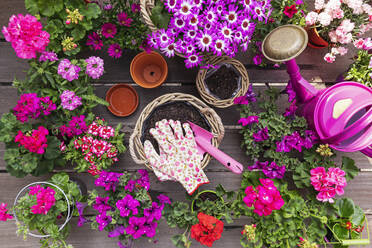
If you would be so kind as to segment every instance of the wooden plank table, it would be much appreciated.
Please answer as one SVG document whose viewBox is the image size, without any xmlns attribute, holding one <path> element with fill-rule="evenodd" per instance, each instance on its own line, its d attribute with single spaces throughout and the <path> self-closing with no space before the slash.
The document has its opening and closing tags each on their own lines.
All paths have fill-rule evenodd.
<svg viewBox="0 0 372 248">
<path fill-rule="evenodd" d="M 122 59 L 114 60 L 102 53 L 95 53 L 105 59 L 105 67 L 106 73 L 96 85 L 96 94 L 103 98 L 110 86 L 116 83 L 128 83 L 135 87 L 139 95 L 140 101 L 138 109 L 132 116 L 125 118 L 114 117 L 105 107 L 100 106 L 95 109 L 96 114 L 106 119 L 112 125 L 123 123 L 126 134 L 125 142 L 127 146 L 129 136 L 142 109 L 153 99 L 166 93 L 177 92 L 188 93 L 199 97 L 195 84 L 196 70 L 186 70 L 181 58 L 168 59 L 169 75 L 167 81 L 161 87 L 154 89 L 143 89 L 134 84 L 129 74 L 129 64 L 135 53 L 124 52 Z M 27 63 L 21 59 L 17 58 L 9 43 L 4 42 L 0 35 L 0 115 L 7 112 L 14 107 L 18 98 L 16 90 L 10 86 L 14 77 L 22 78 L 27 67 Z M 307 48 L 298 60 L 303 76 L 312 82 L 333 83 L 338 75 L 346 70 L 347 66 L 351 63 L 350 55 L 338 58 L 334 64 L 326 64 L 322 59 L 323 51 Z M 350 197 L 365 210 L 372 227 L 372 172 L 371 161 L 361 153 L 346 154 L 353 158 L 360 169 L 359 175 L 346 187 L 345 196 Z M 249 158 L 240 147 L 241 137 L 237 123 L 240 115 L 234 106 L 226 109 L 215 109 L 221 117 L 226 128 L 226 134 L 220 148 L 246 166 L 250 164 Z M 288 77 L 283 65 L 279 68 L 262 69 L 252 65 L 250 55 L 242 54 L 238 57 L 246 66 L 255 91 L 264 90 L 266 82 L 275 87 L 285 87 Z M 77 219 L 72 219 L 72 231 L 68 241 L 76 248 L 88 248 L 116 247 L 117 240 L 108 238 L 106 232 L 100 232 L 89 229 L 88 225 L 81 228 L 76 227 Z M 3 161 L 4 145 L 0 143 L 0 202 L 7 202 L 11 205 L 17 192 L 25 185 L 40 178 L 29 177 L 18 179 L 10 176 L 5 169 L 5 162 Z M 213 187 L 220 183 L 230 190 L 235 190 L 239 188 L 241 176 L 230 173 L 213 158 L 205 171 L 212 184 L 201 187 L 205 189 Z M 16 227 L 14 221 L 0 222 L 0 248 L 39 247 L 38 240 L 30 237 L 26 242 L 15 235 Z M 240 232 L 244 224 L 248 223 L 249 219 L 240 219 L 225 228 L 222 239 L 216 242 L 214 247 L 239 247 Z M 163 220 L 158 231 L 156 244 L 142 240 L 136 243 L 136 247 L 173 247 L 169 238 L 178 232 L 178 230 L 168 228 Z M 178 183 L 166 182 L 159 182 L 151 172 L 150 177 L 153 189 L 166 193 L 175 200 L 184 200 L 184 190 Z M 0 4 L 0 27 L 7 24 L 10 14 L 25 13 L 23 0 L 2 0 Z M 112 167 L 114 171 L 126 170 L 133 171 L 144 167 L 134 163 L 128 152 L 121 156 L 119 162 Z M 65 171 L 83 180 L 91 190 L 94 186 L 93 179 L 88 173 L 75 173 L 67 167 Z M 195 240 L 192 247 L 201 247 Z"/>
</svg>

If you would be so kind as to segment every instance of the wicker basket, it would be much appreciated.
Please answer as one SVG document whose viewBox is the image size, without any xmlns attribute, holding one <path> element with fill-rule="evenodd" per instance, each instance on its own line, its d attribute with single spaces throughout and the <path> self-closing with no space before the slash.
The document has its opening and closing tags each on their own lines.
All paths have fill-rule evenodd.
<svg viewBox="0 0 372 248">
<path fill-rule="evenodd" d="M 249 85 L 249 80 L 247 71 L 243 64 L 239 61 L 235 59 L 231 58 L 227 56 L 212 56 L 207 59 L 206 63 L 212 65 L 223 64 L 229 64 L 233 66 L 240 73 L 241 77 L 241 86 L 239 90 L 234 97 L 227 99 L 219 99 L 214 96 L 210 94 L 204 82 L 208 69 L 200 69 L 197 75 L 196 82 L 197 88 L 203 100 L 212 105 L 219 108 L 225 108 L 233 105 L 235 97 L 243 96 L 247 92 Z"/>
<path fill-rule="evenodd" d="M 144 108 L 137 121 L 133 132 L 130 138 L 129 143 L 129 149 L 132 159 L 138 164 L 144 164 L 150 169 L 152 169 L 151 166 L 145 156 L 144 149 L 141 139 L 143 124 L 155 108 L 166 103 L 174 102 L 179 101 L 183 102 L 187 102 L 199 110 L 204 116 L 209 123 L 211 127 L 211 131 L 215 136 L 212 140 L 213 146 L 218 147 L 224 135 L 224 127 L 221 121 L 221 119 L 214 110 L 210 108 L 204 103 L 200 100 L 192 95 L 180 93 L 169 93 L 171 94 L 166 94 L 157 98 L 150 103 Z M 205 168 L 211 159 L 211 155 L 206 154 L 203 159 L 201 168 Z"/>
</svg>

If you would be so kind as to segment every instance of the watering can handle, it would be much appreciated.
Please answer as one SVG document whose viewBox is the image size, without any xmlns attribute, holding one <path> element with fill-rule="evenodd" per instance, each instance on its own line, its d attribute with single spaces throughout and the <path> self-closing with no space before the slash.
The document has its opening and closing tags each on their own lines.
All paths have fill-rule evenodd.
<svg viewBox="0 0 372 248">
<path fill-rule="evenodd" d="M 330 143 L 330 144 L 339 143 L 342 141 L 352 137 L 353 136 L 358 133 L 365 128 L 372 124 L 372 106 L 363 116 L 345 129 L 339 133 L 330 137 L 329 137 L 322 139 L 323 142 Z"/>
</svg>

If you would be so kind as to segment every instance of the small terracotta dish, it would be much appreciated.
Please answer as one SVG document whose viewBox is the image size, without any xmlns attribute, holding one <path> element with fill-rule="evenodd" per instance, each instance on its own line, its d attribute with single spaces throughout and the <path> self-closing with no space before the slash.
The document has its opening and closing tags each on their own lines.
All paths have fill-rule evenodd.
<svg viewBox="0 0 372 248">
<path fill-rule="evenodd" d="M 158 53 L 152 51 L 151 53 L 143 52 L 135 56 L 131 63 L 130 68 L 130 72 L 131 76 L 135 83 L 136 83 L 142 87 L 147 88 L 154 88 L 160 86 L 164 82 L 167 77 L 168 73 L 168 69 L 167 64 L 164 58 Z"/>
<path fill-rule="evenodd" d="M 129 116 L 130 115 L 137 109 L 139 101 L 138 96 L 138 95 L 135 89 L 129 85 L 125 84 L 116 84 L 109 89 L 106 94 L 106 101 L 110 104 L 108 107 L 109 111 L 113 113 L 115 115 L 121 117 Z"/>
</svg>

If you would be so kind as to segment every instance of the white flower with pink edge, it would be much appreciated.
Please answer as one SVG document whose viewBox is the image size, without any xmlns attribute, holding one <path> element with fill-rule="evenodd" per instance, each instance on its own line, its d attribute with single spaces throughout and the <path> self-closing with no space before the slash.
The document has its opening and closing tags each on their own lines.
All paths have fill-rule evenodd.
<svg viewBox="0 0 372 248">
<path fill-rule="evenodd" d="M 329 63 L 333 63 L 334 62 L 336 57 L 330 53 L 328 53 L 324 56 L 324 60 Z"/>
</svg>

